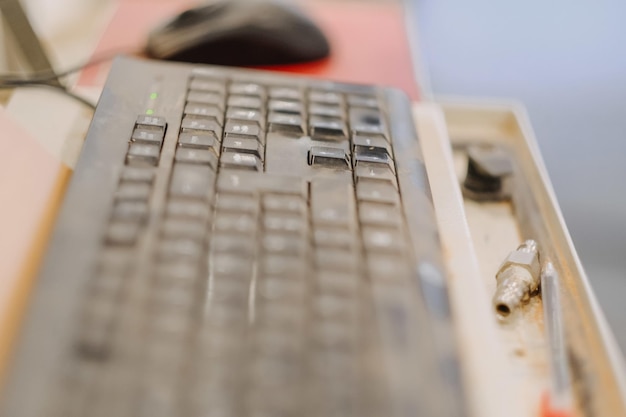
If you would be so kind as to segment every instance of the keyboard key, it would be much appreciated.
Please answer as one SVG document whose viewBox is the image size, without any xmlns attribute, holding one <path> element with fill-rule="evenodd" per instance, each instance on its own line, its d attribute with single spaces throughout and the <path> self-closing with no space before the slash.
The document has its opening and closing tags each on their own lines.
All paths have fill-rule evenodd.
<svg viewBox="0 0 626 417">
<path fill-rule="evenodd" d="M 199 116 L 211 118 L 221 125 L 223 125 L 224 115 L 222 109 L 215 105 L 199 103 L 191 102 L 185 105 L 184 111 L 184 115 Z"/>
<path fill-rule="evenodd" d="M 315 138 L 332 140 L 333 139 L 343 139 L 347 137 L 347 125 L 342 119 L 336 118 L 317 116 L 311 116 L 309 124 L 310 132 L 311 136 Z"/>
<path fill-rule="evenodd" d="M 254 96 L 262 98 L 266 95 L 265 88 L 261 85 L 256 83 L 234 82 L 229 86 L 229 94 L 234 95 Z"/>
<path fill-rule="evenodd" d="M 188 133 L 181 133 L 179 137 L 179 146 L 187 148 L 192 148 L 212 150 L 216 155 L 219 155 L 220 149 L 220 143 L 214 135 L 215 134 L 193 133 Z"/>
<path fill-rule="evenodd" d="M 396 187 L 397 187 L 397 183 L 396 176 L 388 165 L 368 164 L 356 164 L 355 172 L 357 183 L 362 180 L 378 180 L 388 182 Z"/>
<path fill-rule="evenodd" d="M 143 165 L 156 166 L 158 163 L 160 155 L 160 146 L 149 144 L 135 143 L 131 143 L 126 157 L 126 163 L 130 165 Z"/>
<path fill-rule="evenodd" d="M 405 246 L 404 236 L 399 229 L 367 226 L 366 226 L 362 228 L 363 243 L 367 252 L 372 251 L 380 253 L 402 253 Z"/>
<path fill-rule="evenodd" d="M 305 258 L 298 256 L 275 254 L 268 254 L 260 259 L 260 266 L 261 264 L 260 272 L 265 276 L 270 276 L 279 277 L 283 276 L 295 278 L 301 275 L 302 271 L 306 271 L 306 267 Z"/>
<path fill-rule="evenodd" d="M 209 92 L 198 90 L 189 90 L 186 100 L 187 103 L 193 103 L 211 105 L 215 106 L 221 109 L 225 108 L 224 107 L 224 96 L 221 94 L 213 92 Z"/>
<path fill-rule="evenodd" d="M 261 238 L 261 246 L 264 251 L 278 254 L 301 255 L 307 254 L 307 241 L 298 236 L 292 234 L 278 233 L 264 233 Z"/>
<path fill-rule="evenodd" d="M 240 120 L 258 123 L 262 128 L 265 124 L 265 118 L 263 112 L 259 110 L 250 109 L 235 107 L 229 107 L 226 115 L 227 119 Z"/>
<path fill-rule="evenodd" d="M 200 220 L 191 218 L 184 219 L 178 218 L 167 218 L 163 220 L 161 228 L 161 234 L 166 238 L 189 238 L 200 242 L 204 240 L 207 235 L 206 223 Z"/>
<path fill-rule="evenodd" d="M 337 248 L 350 249 L 356 246 L 356 239 L 354 234 L 345 229 L 334 227 L 328 227 L 316 226 L 313 231 L 313 240 L 316 247 L 331 248 Z"/>
<path fill-rule="evenodd" d="M 201 221 L 206 221 L 210 218 L 211 212 L 210 206 L 208 206 L 205 202 L 186 199 L 170 198 L 166 204 L 166 215 L 170 218 L 179 218 L 186 219 L 184 218 L 197 219 Z"/>
<path fill-rule="evenodd" d="M 311 115 L 332 117 L 339 118 L 344 118 L 344 112 L 342 107 L 338 105 L 327 105 L 312 103 L 309 108 L 309 112 Z"/>
<path fill-rule="evenodd" d="M 364 201 L 359 204 L 359 214 L 360 220 L 363 225 L 377 225 L 395 227 L 400 226 L 403 221 L 403 216 L 399 208 L 387 204 L 368 202 Z"/>
<path fill-rule="evenodd" d="M 383 114 L 379 111 L 375 109 L 351 108 L 349 111 L 349 118 L 351 129 L 354 134 L 379 134 L 387 137 L 387 132 L 386 123 Z"/>
<path fill-rule="evenodd" d="M 336 294 L 346 296 L 353 296 L 355 295 L 360 283 L 360 277 L 356 274 L 336 272 L 334 271 L 317 271 L 316 274 L 315 284 L 319 293 L 324 294 Z"/>
<path fill-rule="evenodd" d="M 222 94 L 225 94 L 226 90 L 225 87 L 225 83 L 221 80 L 219 80 L 195 76 L 191 78 L 191 81 L 188 88 L 191 90 L 197 90 Z"/>
<path fill-rule="evenodd" d="M 257 228 L 257 221 L 256 217 L 247 213 L 239 213 L 223 212 L 221 211 L 216 214 L 214 222 L 215 230 L 219 231 L 246 234 L 250 236 L 254 234 Z"/>
<path fill-rule="evenodd" d="M 349 158 L 345 151 L 343 149 L 337 148 L 315 146 L 310 149 L 308 156 L 308 161 L 309 165 L 338 169 L 350 169 L 351 165 Z"/>
<path fill-rule="evenodd" d="M 304 135 L 303 120 L 302 115 L 295 114 L 277 113 L 273 112 L 268 115 L 269 130 L 272 132 L 279 132 L 292 133 L 298 135 Z"/>
<path fill-rule="evenodd" d="M 131 221 L 114 221 L 109 224 L 109 226 L 107 230 L 105 239 L 106 243 L 112 245 L 131 246 L 135 244 L 141 230 L 141 225 L 139 222 Z"/>
<path fill-rule="evenodd" d="M 383 151 L 371 150 L 368 148 L 359 147 L 355 147 L 353 157 L 357 167 L 360 165 L 364 165 L 375 166 L 377 165 L 389 167 L 395 173 L 395 168 L 393 159 L 387 152 Z"/>
<path fill-rule="evenodd" d="M 170 195 L 177 197 L 187 197 L 203 199 L 208 199 L 213 193 L 215 178 L 215 174 L 208 165 L 174 164 L 170 186 Z"/>
<path fill-rule="evenodd" d="M 116 191 L 116 199 L 120 200 L 131 201 L 133 200 L 146 201 L 149 199 L 151 192 L 151 187 L 149 183 L 139 182 L 127 182 L 123 181 L 125 182 L 121 182 Z"/>
<path fill-rule="evenodd" d="M 212 234 L 211 244 L 210 247 L 212 252 L 219 253 L 225 253 L 242 254 L 253 255 L 256 249 L 256 242 L 248 236 L 233 234 L 229 232 L 221 232 L 217 231 Z"/>
<path fill-rule="evenodd" d="M 299 88 L 295 87 L 284 87 L 281 86 L 277 87 L 270 87 L 269 94 L 272 99 L 277 99 L 298 101 L 302 100 L 302 92 Z"/>
<path fill-rule="evenodd" d="M 357 260 L 356 253 L 350 249 L 330 248 L 317 247 L 315 251 L 315 262 L 316 266 L 319 270 L 332 271 L 338 271 L 352 273 L 357 271 Z"/>
<path fill-rule="evenodd" d="M 251 97 L 240 95 L 231 95 L 228 99 L 228 106 L 259 110 L 263 107 L 263 102 L 261 98 L 255 97 Z"/>
<path fill-rule="evenodd" d="M 270 111 L 274 112 L 294 114 L 298 114 L 300 115 L 304 112 L 304 108 L 302 103 L 298 101 L 280 100 L 273 99 L 269 101 L 268 107 Z"/>
<path fill-rule="evenodd" d="M 159 260 L 165 261 L 170 260 L 181 260 L 182 258 L 194 260 L 199 260 L 202 256 L 204 252 L 204 248 L 203 243 L 191 238 L 179 237 L 177 238 L 166 238 L 162 239 L 157 248 L 157 253 Z"/>
<path fill-rule="evenodd" d="M 251 122 L 235 120 L 228 120 L 225 127 L 225 137 L 227 138 L 231 137 L 238 138 L 257 138 L 261 141 L 263 139 L 261 130 L 258 124 Z"/>
<path fill-rule="evenodd" d="M 259 206 L 257 198 L 252 195 L 218 193 L 216 206 L 218 210 L 228 212 L 243 212 L 255 215 L 259 210 Z"/>
<path fill-rule="evenodd" d="M 352 226 L 355 221 L 356 211 L 354 199 L 354 193 L 351 182 L 349 183 L 338 181 L 334 179 L 314 178 L 311 182 L 311 214 L 314 226 L 321 225 L 348 227 Z"/>
<path fill-rule="evenodd" d="M 166 128 L 166 122 L 165 118 L 157 116 L 144 115 L 140 115 L 136 120 L 136 125 L 139 126 L 158 128 L 162 131 Z"/>
<path fill-rule="evenodd" d="M 220 162 L 222 168 L 241 169 L 246 170 L 259 171 L 263 171 L 263 165 L 260 159 L 255 155 L 237 152 L 224 152 L 221 157 Z"/>
<path fill-rule="evenodd" d="M 349 106 L 354 107 L 372 108 L 375 109 L 379 108 L 378 100 L 375 96 L 371 96 L 361 95 L 350 94 L 348 97 L 348 102 Z"/>
<path fill-rule="evenodd" d="M 155 173 L 153 169 L 151 168 L 125 167 L 122 172 L 121 176 L 121 180 L 126 181 L 144 182 L 151 183 L 154 179 Z"/>
<path fill-rule="evenodd" d="M 220 139 L 222 134 L 222 129 L 219 123 L 215 120 L 211 118 L 203 118 L 187 116 L 184 116 L 181 124 L 181 128 L 183 132 L 192 131 L 201 131 L 212 132 L 216 138 Z"/>
<path fill-rule="evenodd" d="M 410 278 L 410 269 L 407 260 L 403 255 L 397 254 L 387 254 L 372 252 L 370 252 L 366 258 L 367 267 L 371 278 L 374 283 L 381 282 L 407 283 Z"/>
<path fill-rule="evenodd" d="M 181 163 L 196 164 L 207 165 L 215 170 L 217 167 L 217 162 L 218 158 L 216 154 L 211 150 L 205 149 L 183 148 L 181 147 L 176 150 L 175 159 L 176 163 Z"/>
<path fill-rule="evenodd" d="M 230 151 L 235 152 L 248 153 L 256 156 L 260 158 L 264 158 L 264 149 L 262 144 L 255 138 L 236 138 L 227 136 L 224 140 L 223 145 L 224 151 Z"/>
<path fill-rule="evenodd" d="M 141 142 L 156 145 L 160 147 L 162 143 L 164 134 L 161 130 L 148 129 L 144 128 L 135 128 L 132 135 L 131 140 L 135 142 Z"/>
<path fill-rule="evenodd" d="M 307 223 L 305 218 L 296 214 L 286 213 L 266 213 L 263 218 L 263 226 L 266 231 L 299 234 L 305 233 L 307 228 Z"/>
<path fill-rule="evenodd" d="M 343 103 L 343 99 L 341 94 L 335 92 L 327 91 L 315 90 L 309 91 L 309 101 L 312 102 L 317 103 L 332 104 L 339 105 Z"/>
<path fill-rule="evenodd" d="M 366 201 L 384 203 L 396 205 L 399 203 L 399 195 L 394 186 L 386 182 L 374 181 L 361 181 L 357 183 L 356 190 L 358 201 Z"/>
<path fill-rule="evenodd" d="M 147 219 L 148 213 L 148 206 L 147 201 L 118 201 L 115 205 L 113 209 L 113 213 L 112 217 L 117 220 L 133 220 L 143 222 Z"/>
<path fill-rule="evenodd" d="M 353 135 L 353 144 L 355 145 L 355 149 L 358 145 L 359 147 L 382 152 L 385 152 L 391 156 L 392 154 L 391 150 L 391 146 L 383 135 L 373 134 L 368 134 L 366 135 Z"/>
<path fill-rule="evenodd" d="M 256 172 L 234 171 L 222 171 L 218 177 L 217 187 L 219 192 L 248 193 L 262 192 L 282 194 L 291 194 L 300 196 L 306 199 L 308 187 L 307 182 L 301 178 L 282 175 L 271 174 L 257 175 Z"/>
<path fill-rule="evenodd" d="M 304 215 L 306 210 L 306 206 L 305 202 L 301 197 L 293 195 L 287 195 L 267 194 L 263 196 L 262 204 L 264 211 L 269 212 L 273 211 L 280 212 L 289 212 Z"/>
</svg>

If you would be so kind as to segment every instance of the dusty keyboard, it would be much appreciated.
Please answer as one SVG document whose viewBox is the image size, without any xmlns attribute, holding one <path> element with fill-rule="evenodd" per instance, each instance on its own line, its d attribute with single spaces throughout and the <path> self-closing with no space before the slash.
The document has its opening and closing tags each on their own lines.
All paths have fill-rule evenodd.
<svg viewBox="0 0 626 417">
<path fill-rule="evenodd" d="M 63 205 L 16 352 L 4 399 L 3 417 L 83 417 L 336 416 L 463 416 L 463 400 L 435 219 L 408 100 L 396 90 L 312 80 L 257 71 L 164 63 L 118 58 L 103 93 Z"/>
</svg>

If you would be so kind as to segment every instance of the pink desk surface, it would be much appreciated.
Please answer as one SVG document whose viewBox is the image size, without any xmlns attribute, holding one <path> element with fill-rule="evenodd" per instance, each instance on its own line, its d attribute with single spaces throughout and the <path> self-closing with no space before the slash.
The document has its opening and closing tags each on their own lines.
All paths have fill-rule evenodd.
<svg viewBox="0 0 626 417">
<path fill-rule="evenodd" d="M 414 100 L 418 98 L 418 87 L 415 81 L 415 75 L 412 67 L 409 44 L 406 36 L 403 9 L 401 5 L 393 2 L 367 3 L 356 1 L 327 2 L 323 1 L 304 1 L 303 5 L 310 15 L 322 29 L 329 39 L 332 52 L 330 58 L 313 63 L 285 66 L 264 67 L 271 70 L 300 73 L 316 77 L 348 82 L 367 83 L 398 87 L 408 93 Z M 95 51 L 95 55 L 108 51 L 136 51 L 141 49 L 150 30 L 164 20 L 189 7 L 190 1 L 175 2 L 171 1 L 134 0 L 121 2 L 101 40 Z M 104 82 L 109 67 L 106 65 L 85 69 L 78 85 L 100 85 Z"/>
</svg>

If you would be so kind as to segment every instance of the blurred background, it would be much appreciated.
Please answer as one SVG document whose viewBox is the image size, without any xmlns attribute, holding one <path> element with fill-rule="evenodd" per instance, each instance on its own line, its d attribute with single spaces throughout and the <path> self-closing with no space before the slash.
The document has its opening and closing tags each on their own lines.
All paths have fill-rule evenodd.
<svg viewBox="0 0 626 417">
<path fill-rule="evenodd" d="M 415 24 L 426 82 L 421 90 L 436 97 L 445 95 L 518 99 L 526 106 L 568 227 L 588 276 L 622 349 L 626 351 L 626 178 L 626 45 L 626 3 L 618 0 L 584 1 L 557 0 L 548 2 L 537 0 L 510 2 L 446 0 L 409 0 L 413 6 L 408 20 Z"/>
</svg>

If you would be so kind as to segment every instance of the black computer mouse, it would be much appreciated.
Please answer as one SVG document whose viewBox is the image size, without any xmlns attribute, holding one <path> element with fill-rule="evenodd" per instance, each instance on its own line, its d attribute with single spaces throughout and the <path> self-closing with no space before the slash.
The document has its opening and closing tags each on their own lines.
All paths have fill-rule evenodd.
<svg viewBox="0 0 626 417">
<path fill-rule="evenodd" d="M 282 2 L 266 0 L 224 0 L 187 10 L 151 32 L 148 39 L 146 50 L 149 56 L 159 59 L 230 66 L 254 66 L 299 63 L 321 59 L 329 55 L 330 47 L 327 39 L 318 27 L 296 6 Z"/>
</svg>

